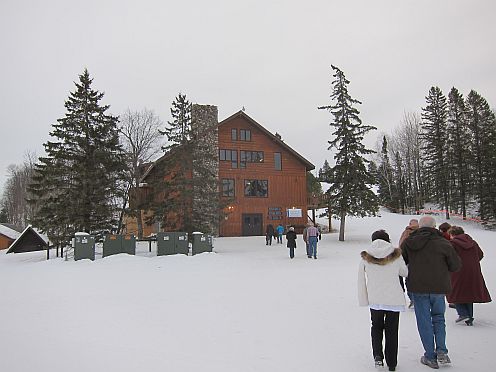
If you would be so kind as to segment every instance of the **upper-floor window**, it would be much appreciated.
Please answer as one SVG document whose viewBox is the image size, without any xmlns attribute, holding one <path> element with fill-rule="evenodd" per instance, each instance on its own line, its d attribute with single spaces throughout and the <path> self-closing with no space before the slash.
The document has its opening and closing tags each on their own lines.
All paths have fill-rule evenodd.
<svg viewBox="0 0 496 372">
<path fill-rule="evenodd" d="M 233 168 L 237 168 L 237 150 L 221 149 L 219 151 L 219 160 L 222 161 L 230 161 L 231 163 L 231 167 Z"/>
<path fill-rule="evenodd" d="M 268 197 L 268 180 L 256 180 L 250 179 L 252 180 L 245 180 L 244 183 L 244 195 L 248 197 Z"/>
<path fill-rule="evenodd" d="M 232 128 L 231 131 L 231 137 L 232 141 L 237 141 L 237 128 Z"/>
<path fill-rule="evenodd" d="M 246 129 L 240 129 L 239 132 L 239 140 L 242 141 L 251 141 L 251 131 Z"/>
<path fill-rule="evenodd" d="M 281 153 L 277 152 L 275 152 L 274 155 L 274 162 L 275 170 L 282 170 L 282 160 Z"/>
<path fill-rule="evenodd" d="M 235 183 L 234 179 L 222 179 L 222 196 L 229 197 L 234 197 L 235 193 Z"/>
<path fill-rule="evenodd" d="M 255 162 L 263 162 L 264 160 L 264 152 L 262 151 L 248 151 L 240 150 L 240 168 L 246 168 L 246 163 Z"/>
</svg>

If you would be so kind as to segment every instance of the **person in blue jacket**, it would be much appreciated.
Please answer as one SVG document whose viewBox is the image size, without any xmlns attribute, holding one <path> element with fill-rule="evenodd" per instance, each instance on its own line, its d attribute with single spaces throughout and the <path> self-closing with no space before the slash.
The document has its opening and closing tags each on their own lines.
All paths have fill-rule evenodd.
<svg viewBox="0 0 496 372">
<path fill-rule="evenodd" d="M 283 238 L 284 228 L 281 223 L 276 227 L 277 237 L 277 242 L 281 244 L 283 243 Z"/>
</svg>

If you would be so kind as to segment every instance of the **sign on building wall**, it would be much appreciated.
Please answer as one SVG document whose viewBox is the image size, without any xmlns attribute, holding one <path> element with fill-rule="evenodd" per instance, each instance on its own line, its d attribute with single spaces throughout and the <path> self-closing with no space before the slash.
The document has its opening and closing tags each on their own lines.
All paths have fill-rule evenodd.
<svg viewBox="0 0 496 372">
<path fill-rule="evenodd" d="M 268 210 L 268 219 L 271 220 L 281 220 L 282 218 L 282 209 L 279 207 L 269 207 Z"/>
<path fill-rule="evenodd" d="M 293 208 L 291 209 L 287 209 L 287 217 L 290 218 L 301 218 L 302 216 L 302 209 L 297 208 Z"/>
</svg>

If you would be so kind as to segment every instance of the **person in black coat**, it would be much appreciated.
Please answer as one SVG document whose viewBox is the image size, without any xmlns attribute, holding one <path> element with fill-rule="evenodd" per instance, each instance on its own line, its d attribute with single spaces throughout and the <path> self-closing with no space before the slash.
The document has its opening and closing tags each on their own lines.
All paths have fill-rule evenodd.
<svg viewBox="0 0 496 372">
<path fill-rule="evenodd" d="M 266 245 L 271 245 L 272 239 L 274 235 L 274 228 L 272 224 L 268 224 L 266 228 Z"/>
<path fill-rule="evenodd" d="M 290 250 L 290 258 L 293 259 L 294 257 L 294 250 L 296 247 L 296 242 L 297 236 L 294 230 L 294 227 L 290 227 L 289 230 L 286 235 L 287 242 L 287 246 Z"/>
</svg>

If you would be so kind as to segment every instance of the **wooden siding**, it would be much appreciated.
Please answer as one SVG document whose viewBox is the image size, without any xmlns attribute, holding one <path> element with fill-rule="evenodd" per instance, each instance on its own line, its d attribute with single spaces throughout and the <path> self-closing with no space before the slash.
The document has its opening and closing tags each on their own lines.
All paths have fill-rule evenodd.
<svg viewBox="0 0 496 372">
<path fill-rule="evenodd" d="M 297 158 L 271 138 L 242 117 L 238 116 L 229 121 L 222 124 L 219 128 L 219 149 L 226 149 L 237 150 L 238 168 L 232 168 L 230 161 L 220 161 L 219 170 L 219 179 L 235 179 L 235 194 L 234 199 L 227 211 L 228 215 L 221 223 L 220 236 L 242 236 L 242 214 L 263 214 L 263 232 L 267 224 L 271 223 L 275 226 L 281 222 L 284 226 L 295 225 L 300 231 L 307 222 L 307 213 L 306 166 Z M 268 197 L 245 197 L 244 192 L 244 181 L 249 179 L 268 180 Z M 240 158 L 240 150 L 264 152 L 264 162 L 246 163 L 246 168 L 239 168 Z M 286 218 L 286 209 L 297 208 L 302 209 L 302 218 Z M 269 208 L 280 208 L 282 213 L 282 220 L 269 220 Z M 239 129 L 246 129 L 251 131 L 251 141 L 239 141 Z M 276 152 L 281 153 L 282 163 L 282 170 L 275 170 L 274 156 Z M 238 129 L 238 140 L 232 140 L 231 133 L 232 128 Z"/>
<path fill-rule="evenodd" d="M 0 235 L 0 250 L 7 249 L 14 241 L 14 240 L 5 236 L 1 234 Z"/>
</svg>

